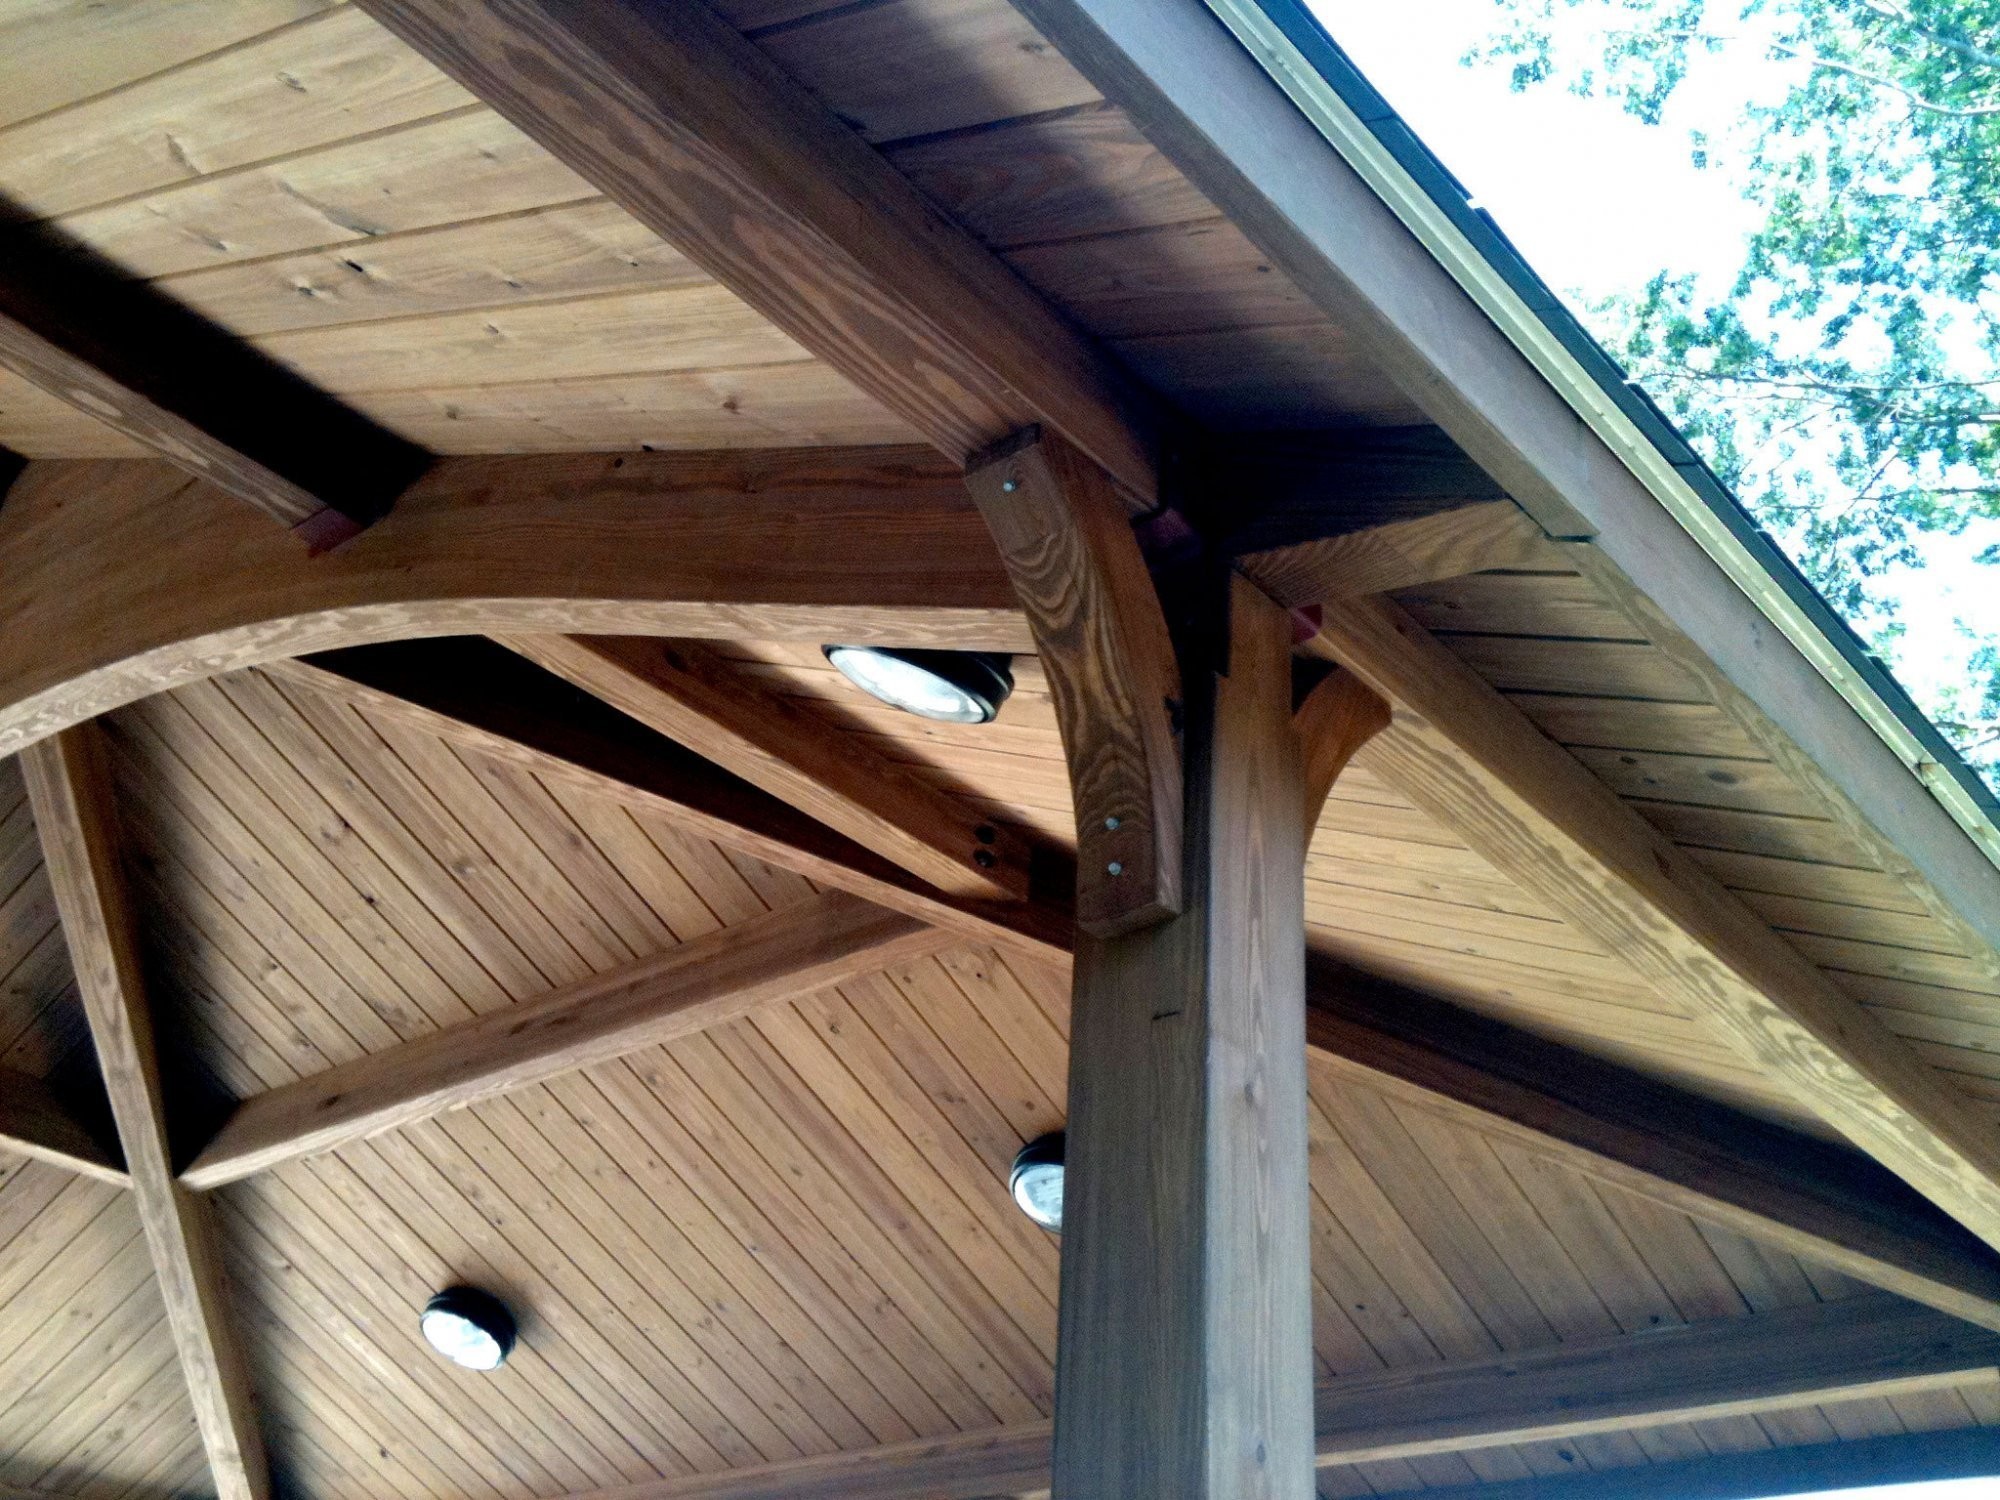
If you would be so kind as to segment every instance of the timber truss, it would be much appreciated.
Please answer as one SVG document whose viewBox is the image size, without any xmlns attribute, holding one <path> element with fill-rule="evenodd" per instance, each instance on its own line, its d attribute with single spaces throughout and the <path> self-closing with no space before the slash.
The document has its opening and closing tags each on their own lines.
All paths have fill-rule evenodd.
<svg viewBox="0 0 2000 1500">
<path fill-rule="evenodd" d="M 361 5 L 925 437 L 931 448 L 440 459 L 411 484 L 388 457 L 377 489 L 312 490 L 312 464 L 280 466 L 186 404 L 130 346 L 107 358 L 87 299 L 9 295 L 0 309 L 0 361 L 159 451 L 158 464 L 30 463 L 0 510 L 0 753 L 19 753 L 101 1068 L 117 1145 L 37 1079 L 0 1078 L 0 1144 L 132 1192 L 217 1486 L 226 1500 L 263 1500 L 272 1486 L 204 1195 L 222 1185 L 702 1029 L 947 945 L 982 942 L 1075 969 L 1070 1156 L 1056 1421 L 620 1491 L 654 1497 L 1087 1495 L 1263 1493 L 1247 1472 L 1430 1454 L 1943 1384 L 2000 1363 L 2000 1142 L 1948 1083 L 1385 597 L 1390 590 L 1590 549 L 1532 450 L 1493 457 L 1502 417 L 1440 401 L 1440 431 L 1244 440 L 1193 433 L 737 34 L 694 4 L 360 0 Z M 646 811 L 815 883 L 814 899 L 252 1098 L 183 1150 L 158 1058 L 99 715 L 172 687 L 250 665 L 421 727 L 462 748 Z M 1306 1069 L 1386 1090 L 1598 1179 L 1833 1266 L 1886 1295 L 1505 1359 L 1312 1384 L 1306 1282 Z M 1354 971 L 1307 962 L 1301 904 L 1304 848 L 1328 790 L 1363 745 L 1373 768 L 1456 836 L 1699 1017 L 1859 1149 L 1806 1138 Z M 729 637 L 1037 652 L 1058 710 L 1078 822 L 1074 856 L 1003 833 L 790 705 L 704 643 Z M 1130 66 L 1084 0 L 1035 0 L 1036 18 L 1111 76 Z M 1376 337 L 1420 388 L 1424 350 L 1386 326 Z"/>
</svg>

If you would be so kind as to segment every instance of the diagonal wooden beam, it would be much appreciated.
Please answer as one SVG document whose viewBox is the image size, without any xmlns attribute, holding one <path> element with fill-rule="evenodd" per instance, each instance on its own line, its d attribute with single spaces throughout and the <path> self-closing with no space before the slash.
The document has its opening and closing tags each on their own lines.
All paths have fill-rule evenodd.
<svg viewBox="0 0 2000 1500">
<path fill-rule="evenodd" d="M 1308 1056 L 1317 1069 L 1437 1112 L 1587 1176 L 1844 1272 L 1864 1282 L 2000 1332 L 2000 1257 L 1892 1175 L 1855 1151 L 1800 1134 L 1391 983 L 1324 962 L 1309 969 Z"/>
<path fill-rule="evenodd" d="M 2000 1139 L 1962 1091 L 1838 987 L 1565 751 L 1541 734 L 1521 712 L 1387 599 L 1329 602 L 1316 646 L 1398 706 L 1396 721 L 1371 747 L 1371 767 L 1488 861 L 1625 960 L 1664 997 L 1686 1006 L 1834 1127 L 1986 1242 L 2000 1248 Z"/>
<path fill-rule="evenodd" d="M 97 1131 L 44 1080 L 10 1067 L 0 1067 L 0 1148 L 118 1186 L 130 1186 L 130 1177 L 118 1152 L 100 1139 Z"/>
<path fill-rule="evenodd" d="M 429 456 L 194 313 L 41 223 L 15 222 L 0 232 L 0 366 L 138 442 L 195 477 L 208 481 L 288 527 L 313 551 L 337 545 L 386 513 L 398 494 L 427 465 Z M 9 213 L 0 200 L 0 220 L 33 218 Z"/>
<path fill-rule="evenodd" d="M 1021 837 L 872 749 L 867 741 L 794 705 L 698 641 L 625 637 L 507 635 L 499 642 L 683 746 L 881 854 L 941 891 L 970 898 L 1017 901 L 1028 895 L 1030 852 Z"/>
<path fill-rule="evenodd" d="M 1468 1362 L 1350 1376 L 1320 1383 L 1315 1393 L 1317 1462 L 1322 1466 L 1403 1459 L 1802 1407 L 1824 1401 L 1949 1387 L 2000 1366 L 2000 1336 L 1891 1298 L 1861 1298 Z M 800 1495 L 842 1500 L 968 1500 L 1047 1489 L 1050 1479 L 1051 1426 L 1043 1422 L 601 1491 L 589 1500 L 792 1500 Z"/>
<path fill-rule="evenodd" d="M 1154 400 L 847 126 L 704 4 L 603 0 L 362 0 L 365 10 L 810 350 L 907 420 L 948 456 L 960 460 L 1036 421 L 1060 432 L 1144 504 L 1157 498 L 1155 445 L 1164 422 Z"/>
<path fill-rule="evenodd" d="M 1023 603 L 1054 701 L 1072 785 L 1078 843 L 1077 924 L 1094 935 L 1111 936 L 1164 919 L 1181 909 L 1183 786 L 1176 725 L 1182 694 L 1174 646 L 1140 545 L 1105 472 L 1056 434 L 1031 430 L 972 460 L 967 486 L 982 511 Z"/>
<path fill-rule="evenodd" d="M 206 1190 L 296 1160 L 736 1019 L 763 1006 L 862 976 L 949 945 L 952 936 L 837 891 L 736 924 L 641 961 L 344 1064 L 243 1102 L 180 1176 L 186 1186 Z"/>
<path fill-rule="evenodd" d="M 23 751 L 21 763 L 59 914 L 129 1171 L 135 1200 L 214 1481 L 222 1500 L 268 1500 L 271 1480 L 208 1205 L 175 1179 L 162 1082 L 138 949 L 137 930 L 125 887 L 116 814 L 99 728 L 81 725 Z"/>
<path fill-rule="evenodd" d="M 885 858 L 619 713 L 594 698 L 488 641 L 450 640 L 364 648 L 266 667 L 278 680 L 345 699 L 368 712 L 389 715 L 472 750 L 611 798 L 639 814 L 666 817 L 699 836 L 973 940 L 998 943 L 1044 961 L 1067 962 L 1074 933 L 1069 902 L 1073 875 L 1059 852 L 1037 848 L 1031 861 L 1029 898 L 1021 902 L 973 900 L 945 895 Z"/>
</svg>

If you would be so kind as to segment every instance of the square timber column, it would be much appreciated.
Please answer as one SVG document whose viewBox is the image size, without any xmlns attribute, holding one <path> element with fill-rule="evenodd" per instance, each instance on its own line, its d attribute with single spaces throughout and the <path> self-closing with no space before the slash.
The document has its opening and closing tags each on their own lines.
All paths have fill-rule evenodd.
<svg viewBox="0 0 2000 1500">
<path fill-rule="evenodd" d="M 1053 1489 L 1055 1500 L 1310 1500 L 1314 1493 L 1304 1002 L 1303 868 L 1305 837 L 1299 753 L 1292 717 L 1290 616 L 1241 579 L 1230 581 L 1227 652 L 1186 680 L 1184 908 L 1180 916 L 1126 936 L 1078 939 L 1074 975 Z"/>
</svg>

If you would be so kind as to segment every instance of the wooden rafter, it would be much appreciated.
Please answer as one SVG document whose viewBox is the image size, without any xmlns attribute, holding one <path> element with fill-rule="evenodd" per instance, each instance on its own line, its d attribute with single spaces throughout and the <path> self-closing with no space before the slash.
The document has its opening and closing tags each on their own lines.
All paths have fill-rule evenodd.
<svg viewBox="0 0 2000 1500">
<path fill-rule="evenodd" d="M 1020 901 L 1029 894 L 1030 852 L 1023 839 L 960 800 L 930 786 L 859 738 L 795 705 L 699 642 L 625 637 L 504 636 L 500 642 L 649 727 L 893 861 L 939 890 L 973 899 Z"/>
<path fill-rule="evenodd" d="M 1070 775 L 1078 833 L 1077 925 L 1105 937 L 1159 920 L 1181 909 L 1182 777 L 1174 723 L 1182 698 L 1173 644 L 1143 555 L 1109 479 L 1089 458 L 1052 433 L 1029 432 L 974 460 L 966 478 L 1017 586 L 1053 697 Z"/>
<path fill-rule="evenodd" d="M 180 469 L 233 495 L 289 528 L 314 551 L 340 544 L 385 513 L 399 492 L 427 465 L 428 456 L 169 298 L 97 258 L 87 247 L 58 236 L 47 225 L 22 222 L 0 234 L 0 366 L 157 453 Z M 35 216 L 10 214 L 0 201 L 0 219 Z"/>
<path fill-rule="evenodd" d="M 74 1108 L 43 1080 L 10 1067 L 0 1067 L 0 1149 L 24 1155 L 113 1185 L 129 1186 L 131 1180 L 117 1151 L 108 1146 Z"/>
<path fill-rule="evenodd" d="M 176 1181 L 164 1093 L 139 953 L 137 929 L 125 887 L 118 823 L 99 729 L 81 725 L 37 744 L 22 754 L 22 766 L 58 910 L 131 1179 L 133 1192 L 210 1469 L 221 1500 L 265 1500 L 271 1490 L 269 1472 L 208 1204 Z"/>
<path fill-rule="evenodd" d="M 1317 1386 L 1316 1462 L 1327 1465 L 1402 1459 L 1807 1406 L 1817 1402 L 1945 1387 L 2000 1365 L 2000 1336 L 1890 1298 L 1865 1298 L 1575 1344 L 1474 1362 L 1343 1377 Z M 838 1496 L 843 1500 L 973 1500 L 1046 1488 L 1050 1480 L 1051 1424 L 1039 1423 L 604 1491 L 596 1500 L 785 1500 L 797 1495 Z"/>
<path fill-rule="evenodd" d="M 831 112 L 702 3 L 659 5 L 620 0 L 581 5 L 552 0 L 363 0 L 362 8 L 806 347 L 900 416 L 950 457 L 961 460 L 1038 420 L 1088 454 L 1143 504 L 1157 496 L 1155 445 L 1163 422 L 1153 399 Z"/>
<path fill-rule="evenodd" d="M 950 942 L 950 936 L 836 891 L 717 931 L 660 954 L 297 1081 L 243 1102 L 180 1177 L 185 1185 L 206 1190 L 228 1182 L 732 1020 L 752 1010 L 921 956 Z"/>
<path fill-rule="evenodd" d="M 639 811 L 672 818 L 692 832 L 779 868 L 979 941 L 996 942 L 1046 961 L 1067 961 L 1071 945 L 1070 872 L 1058 854 L 1038 849 L 1032 862 L 1030 895 L 1023 901 L 982 901 L 946 896 L 892 862 L 500 648 L 485 642 L 412 642 L 329 654 L 306 661 L 273 664 L 268 670 L 281 680 L 345 698 L 367 711 L 390 715 L 465 747 L 601 794 Z"/>
<path fill-rule="evenodd" d="M 1943 1219 L 1899 1205 L 1893 1176 L 1867 1183 L 1807 1140 L 1626 1071 L 1486 1023 L 1383 980 L 1320 971 L 1310 987 L 1309 1057 L 1454 1112 L 1476 1128 L 1500 1131 L 1539 1152 L 1695 1215 L 1836 1264 L 1860 1279 L 1989 1325 L 2000 1311 L 2000 1289 L 1990 1251 Z M 567 781 L 641 811 L 676 819 L 703 836 L 979 941 L 1015 948 L 1044 961 L 1067 962 L 1072 938 L 1054 891 L 1016 905 L 954 906 L 917 891 L 902 873 L 867 851 L 722 776 L 644 731 L 623 732 L 620 719 L 583 698 L 536 697 L 538 673 L 502 651 L 441 642 L 377 648 L 271 668 L 279 680 L 343 696 L 372 712 L 393 715 L 462 746 Z M 1398 1013 L 1424 1018 L 1421 1037 L 1392 1021 Z M 1708 1122 L 1673 1131 L 1670 1121 Z"/>
<path fill-rule="evenodd" d="M 2000 1332 L 2000 1257 L 1889 1174 L 1862 1157 L 1428 997 L 1400 985 L 1322 963 L 1309 973 L 1308 1059 L 1330 1077 L 1360 1083 L 1509 1141 L 1562 1166 L 1819 1263 L 1959 1318 Z"/>
<path fill-rule="evenodd" d="M 1663 996 L 1685 1006 L 1847 1137 L 1992 1246 L 2000 1247 L 2000 1141 L 1961 1091 L 1838 987 L 1565 751 L 1541 734 L 1522 712 L 1386 599 L 1330 602 L 1317 646 L 1399 707 L 1396 721 L 1371 749 L 1372 767 L 1471 848 L 1626 961 Z"/>
<path fill-rule="evenodd" d="M 569 455 L 441 460 L 402 496 L 391 516 L 336 553 L 314 559 L 224 494 L 163 464 L 33 463 L 0 505 L 0 753 L 133 699 L 230 668 L 373 640 L 491 631 L 663 634 L 1023 650 L 1032 646 L 1011 586 L 955 466 L 920 448 L 696 454 Z M 155 524 L 170 501 L 174 525 Z"/>
</svg>

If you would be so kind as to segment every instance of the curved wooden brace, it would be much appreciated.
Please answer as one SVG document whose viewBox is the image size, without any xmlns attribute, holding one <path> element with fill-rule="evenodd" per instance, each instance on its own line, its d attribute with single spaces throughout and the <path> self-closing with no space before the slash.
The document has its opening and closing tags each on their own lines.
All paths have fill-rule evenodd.
<svg viewBox="0 0 2000 1500">
<path fill-rule="evenodd" d="M 253 664 L 346 646 L 434 635 L 521 632 L 797 639 L 999 650 L 1032 649 L 1013 587 L 954 466 L 919 448 L 689 454 L 567 455 L 442 460 L 403 496 L 392 516 L 337 553 L 314 558 L 232 497 L 159 461 L 92 461 L 31 463 L 0 505 L 0 756 L 150 693 Z"/>
<path fill-rule="evenodd" d="M 965 478 L 1017 587 L 1052 692 L 1069 770 L 1078 828 L 1077 927 L 1098 936 L 1111 936 L 1163 920 L 1181 910 L 1182 778 L 1174 720 L 1181 694 L 1177 661 L 1157 594 L 1122 501 L 1102 469 L 1059 436 L 1031 428 L 970 465 Z"/>
</svg>

